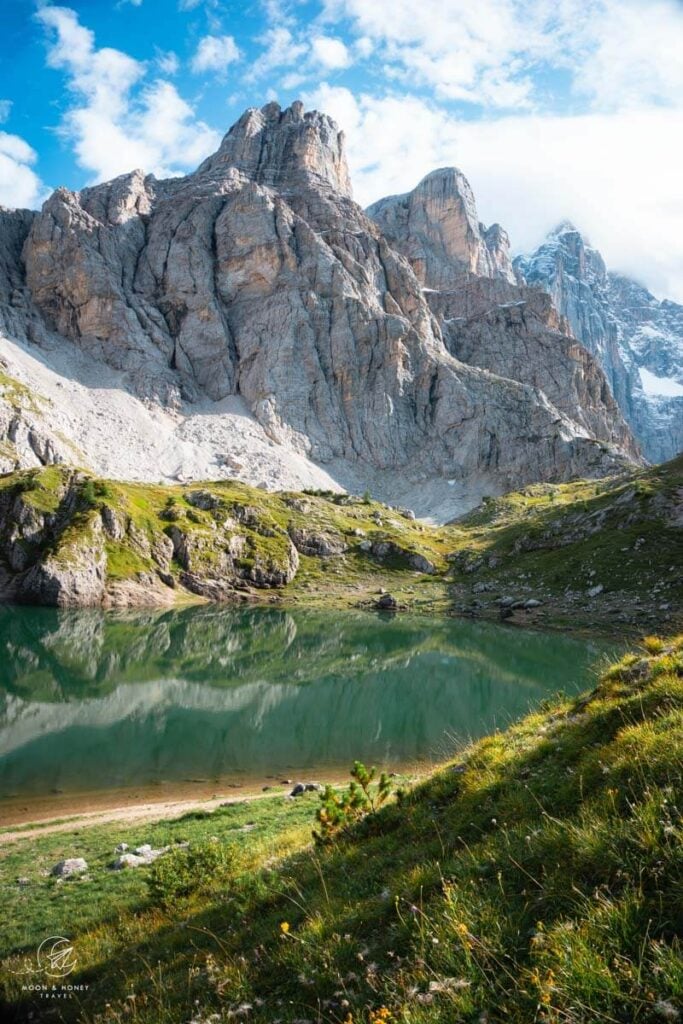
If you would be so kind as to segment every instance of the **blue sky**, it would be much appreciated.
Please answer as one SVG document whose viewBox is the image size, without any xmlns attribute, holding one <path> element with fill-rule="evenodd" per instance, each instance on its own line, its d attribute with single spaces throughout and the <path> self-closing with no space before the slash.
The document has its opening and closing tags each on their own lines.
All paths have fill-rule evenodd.
<svg viewBox="0 0 683 1024">
<path fill-rule="evenodd" d="M 458 164 L 472 181 L 483 220 L 504 223 L 518 251 L 537 243 L 556 221 L 570 216 L 616 266 L 639 277 L 658 293 L 683 298 L 683 210 L 679 177 L 683 131 L 683 4 L 677 0 L 353 0 L 79 0 L 61 5 L 31 0 L 4 0 L 0 40 L 0 203 L 35 206 L 57 185 L 78 188 L 139 166 L 158 175 L 180 174 L 194 168 L 247 106 L 300 99 L 333 115 L 345 130 L 355 195 L 363 205 L 389 192 L 408 189 L 435 166 Z"/>
</svg>

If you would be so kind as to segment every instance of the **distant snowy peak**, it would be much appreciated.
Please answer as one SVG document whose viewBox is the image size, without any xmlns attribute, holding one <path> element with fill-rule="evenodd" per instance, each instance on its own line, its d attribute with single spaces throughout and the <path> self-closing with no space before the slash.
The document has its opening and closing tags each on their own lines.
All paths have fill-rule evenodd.
<svg viewBox="0 0 683 1024">
<path fill-rule="evenodd" d="M 570 221 L 565 220 L 549 233 L 543 244 L 533 254 L 517 256 L 514 261 L 515 268 L 522 274 L 528 284 L 543 284 L 550 281 L 557 282 L 569 278 L 581 284 L 605 286 L 607 276 L 607 269 L 601 254 L 590 246 L 587 240 Z"/>
<path fill-rule="evenodd" d="M 559 312 L 566 317 L 575 336 L 601 361 L 615 397 L 648 458 L 657 462 L 673 457 L 683 448 L 683 306 L 668 300 L 660 301 L 639 283 L 621 274 L 609 271 L 601 255 L 570 221 L 562 221 L 535 252 L 514 259 L 515 270 L 529 285 L 538 287 L 550 294 Z"/>
</svg>

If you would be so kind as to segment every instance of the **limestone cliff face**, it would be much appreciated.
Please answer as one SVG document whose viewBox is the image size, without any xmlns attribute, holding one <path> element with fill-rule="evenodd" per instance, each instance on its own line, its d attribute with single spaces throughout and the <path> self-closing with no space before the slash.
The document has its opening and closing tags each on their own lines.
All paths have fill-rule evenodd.
<svg viewBox="0 0 683 1024">
<path fill-rule="evenodd" d="M 602 257 L 570 222 L 562 222 L 533 254 L 516 258 L 515 267 L 528 283 L 547 292 L 562 315 L 566 317 L 576 338 L 599 359 L 618 403 L 648 458 L 654 461 L 665 461 L 683 450 L 683 306 L 669 301 L 660 301 L 634 280 L 609 272 Z"/>
<path fill-rule="evenodd" d="M 447 347 L 457 359 L 479 366 L 499 375 L 530 384 L 543 393 L 558 410 L 596 437 L 613 437 L 635 456 L 636 448 L 598 362 L 568 331 L 566 321 L 559 316 L 549 296 L 534 289 L 510 285 L 506 282 L 475 278 L 463 282 L 455 293 L 435 293 L 428 296 L 433 310 L 440 318 Z"/>
<path fill-rule="evenodd" d="M 488 356 L 470 351 L 453 327 L 444 338 L 439 322 L 455 314 L 429 307 L 425 290 L 452 282 L 454 268 L 468 282 L 466 290 L 514 288 L 506 235 L 497 227 L 486 230 L 478 223 L 471 192 L 460 172 L 437 172 L 419 186 L 414 201 L 385 201 L 374 220 L 352 201 L 341 133 L 328 117 L 295 104 L 287 110 L 273 104 L 246 113 L 226 136 L 218 152 L 189 177 L 159 181 L 138 171 L 78 193 L 58 189 L 37 215 L 26 218 L 16 236 L 25 236 L 21 258 L 11 242 L 25 324 L 36 323 L 127 375 L 133 390 L 165 403 L 240 395 L 274 441 L 328 464 L 335 460 L 417 481 L 486 479 L 487 489 L 504 489 L 523 482 L 607 473 L 637 456 L 630 436 L 583 355 L 573 358 L 565 338 L 554 355 L 553 373 L 570 369 L 570 399 L 564 397 L 561 379 L 553 391 L 528 369 L 536 354 L 513 374 L 495 355 L 519 329 L 504 318 L 489 325 Z M 416 255 L 412 239 L 419 238 L 423 255 Z"/>
<path fill-rule="evenodd" d="M 26 334 L 30 329 L 30 302 L 25 290 L 25 274 L 22 256 L 22 249 L 36 214 L 28 210 L 11 210 L 0 206 L 0 329 L 8 333 Z"/>
<path fill-rule="evenodd" d="M 429 174 L 410 193 L 383 198 L 368 208 L 367 212 L 376 222 L 389 242 L 408 258 L 420 282 L 425 288 L 438 289 L 452 287 L 459 274 L 471 273 L 479 276 L 501 278 L 514 284 L 515 278 L 510 256 L 508 235 L 497 223 L 487 229 L 478 219 L 474 195 L 467 179 L 458 169 L 450 167 L 437 170 Z"/>
<path fill-rule="evenodd" d="M 498 224 L 485 230 L 478 220 L 474 197 L 467 181 L 458 169 L 447 168 L 427 175 L 410 194 L 381 200 L 368 209 L 393 245 L 408 258 L 423 286 L 426 298 L 441 327 L 447 350 L 459 360 L 536 388 L 565 415 L 595 437 L 611 438 L 635 455 L 636 448 L 598 362 L 573 338 L 567 319 L 559 315 L 550 297 L 536 289 L 521 286 L 510 261 L 508 236 Z"/>
</svg>

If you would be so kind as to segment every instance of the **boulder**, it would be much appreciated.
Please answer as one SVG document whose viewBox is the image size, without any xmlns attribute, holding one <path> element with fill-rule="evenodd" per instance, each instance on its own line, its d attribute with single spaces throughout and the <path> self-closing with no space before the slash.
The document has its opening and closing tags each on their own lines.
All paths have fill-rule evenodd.
<svg viewBox="0 0 683 1024">
<path fill-rule="evenodd" d="M 88 865 L 84 858 L 76 857 L 78 858 L 68 858 L 57 863 L 51 870 L 50 875 L 60 878 L 66 878 L 82 874 L 88 871 Z"/>
<path fill-rule="evenodd" d="M 292 797 L 297 797 L 302 795 L 307 792 L 317 792 L 322 791 L 322 786 L 318 783 L 309 782 L 307 783 L 300 783 L 295 784 L 289 795 Z"/>
<path fill-rule="evenodd" d="M 185 493 L 185 498 L 190 505 L 201 510 L 209 511 L 220 507 L 222 503 L 221 498 L 207 490 L 197 490 Z"/>
<path fill-rule="evenodd" d="M 149 844 L 143 844 L 137 847 L 131 852 L 123 852 L 117 857 L 112 866 L 116 870 L 121 870 L 127 868 L 135 868 L 148 865 L 152 863 L 170 849 L 170 846 L 166 846 L 156 849 Z M 117 853 L 121 847 L 128 849 L 125 843 L 116 848 Z"/>
<path fill-rule="evenodd" d="M 342 536 L 329 532 L 324 532 L 289 526 L 289 535 L 295 547 L 299 553 L 311 556 L 328 557 L 342 554 L 348 549 Z"/>
</svg>

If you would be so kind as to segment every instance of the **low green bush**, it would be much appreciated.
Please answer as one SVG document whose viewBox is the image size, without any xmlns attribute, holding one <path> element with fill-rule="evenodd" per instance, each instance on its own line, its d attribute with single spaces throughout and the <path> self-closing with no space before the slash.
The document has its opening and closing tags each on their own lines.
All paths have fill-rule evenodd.
<svg viewBox="0 0 683 1024">
<path fill-rule="evenodd" d="M 217 840 L 211 840 L 205 843 L 175 849 L 156 860 L 150 873 L 148 884 L 151 898 L 154 903 L 167 909 L 196 894 L 209 892 L 228 882 L 232 874 L 233 866 L 233 856 L 225 846 Z"/>
</svg>

